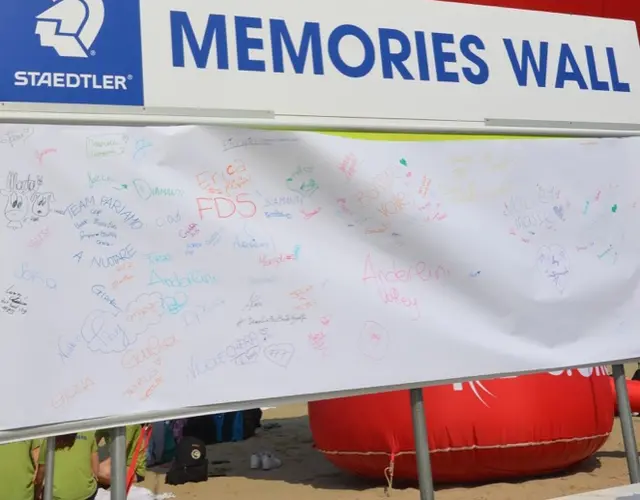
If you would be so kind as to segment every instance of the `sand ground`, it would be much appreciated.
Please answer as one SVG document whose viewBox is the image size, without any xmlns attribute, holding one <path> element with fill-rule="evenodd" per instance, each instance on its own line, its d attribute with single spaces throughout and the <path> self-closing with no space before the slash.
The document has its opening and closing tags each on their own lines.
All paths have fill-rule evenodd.
<svg viewBox="0 0 640 500">
<path fill-rule="evenodd" d="M 175 487 L 165 486 L 162 471 L 150 472 L 142 486 L 156 492 L 172 491 L 178 500 L 238 499 L 243 500 L 373 500 L 386 498 L 384 484 L 359 479 L 342 472 L 330 464 L 320 453 L 313 449 L 305 405 L 292 405 L 266 411 L 263 422 L 265 428 L 255 438 L 239 443 L 227 443 L 208 447 L 209 459 L 220 463 L 212 466 L 220 476 L 211 478 L 206 482 Z M 600 451 L 584 462 L 560 475 L 517 482 L 469 486 L 443 486 L 437 488 L 436 499 L 442 500 L 545 500 L 567 495 L 628 484 L 628 476 L 619 423 L 617 418 L 610 438 Z M 272 451 L 284 462 L 281 468 L 269 471 L 250 470 L 250 454 L 265 450 Z M 402 500 L 418 500 L 419 494 L 415 486 L 392 490 L 391 498 Z M 640 436 L 640 418 L 634 418 L 636 436 Z M 627 373 L 633 373 L 630 367 Z"/>
</svg>

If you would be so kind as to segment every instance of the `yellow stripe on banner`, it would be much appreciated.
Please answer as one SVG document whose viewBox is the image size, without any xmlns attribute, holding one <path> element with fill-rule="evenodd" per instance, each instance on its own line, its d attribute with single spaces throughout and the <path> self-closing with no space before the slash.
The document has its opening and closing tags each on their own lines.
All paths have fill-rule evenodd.
<svg viewBox="0 0 640 500">
<path fill-rule="evenodd" d="M 395 133 L 361 132 L 331 131 L 321 130 L 310 130 L 313 132 L 328 135 L 354 139 L 380 141 L 394 141 L 417 142 L 442 141 L 458 141 L 479 140 L 532 139 L 565 138 L 569 136 L 530 136 L 508 135 L 472 134 L 436 134 L 414 133 Z M 258 129 L 267 130 L 298 131 L 294 128 L 274 127 L 257 127 Z"/>
</svg>

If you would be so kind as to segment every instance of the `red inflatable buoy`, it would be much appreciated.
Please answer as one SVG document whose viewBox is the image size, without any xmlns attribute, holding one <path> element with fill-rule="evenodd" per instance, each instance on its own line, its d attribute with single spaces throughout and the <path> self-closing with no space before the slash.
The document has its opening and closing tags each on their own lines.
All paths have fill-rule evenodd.
<svg viewBox="0 0 640 500">
<path fill-rule="evenodd" d="M 627 380 L 628 395 L 632 412 L 636 413 L 640 413 L 640 381 L 636 380 Z"/>
<path fill-rule="evenodd" d="M 631 411 L 635 413 L 640 413 L 640 381 L 636 380 L 627 380 L 626 382 Z M 612 392 L 615 394 L 615 383 L 613 378 L 609 378 Z M 617 401 L 614 400 L 615 409 L 615 413 L 617 416 L 618 410 Z"/>
<path fill-rule="evenodd" d="M 614 401 L 609 379 L 604 368 L 589 368 L 432 387 L 423 389 L 434 480 L 440 482 L 470 482 L 539 475 L 559 471 L 590 456 L 602 446 L 612 429 Z M 417 475 L 409 395 L 407 390 L 370 395 L 309 402 L 309 419 L 316 447 L 337 467 L 365 477 L 382 478 L 391 472 L 396 479 L 415 479 Z"/>
</svg>

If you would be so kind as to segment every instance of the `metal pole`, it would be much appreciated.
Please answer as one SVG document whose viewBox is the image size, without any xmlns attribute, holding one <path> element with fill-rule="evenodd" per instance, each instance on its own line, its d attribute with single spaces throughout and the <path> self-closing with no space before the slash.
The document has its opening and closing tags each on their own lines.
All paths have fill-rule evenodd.
<svg viewBox="0 0 640 500">
<path fill-rule="evenodd" d="M 416 451 L 416 458 L 419 484 L 420 494 L 420 500 L 434 500 L 434 490 L 430 459 L 428 439 L 424 406 L 422 388 L 410 389 L 410 394 L 415 445 Z"/>
<path fill-rule="evenodd" d="M 48 437 L 46 443 L 45 471 L 44 486 L 44 494 L 43 496 L 44 500 L 53 500 L 54 472 L 55 449 L 56 443 L 56 437 Z"/>
<path fill-rule="evenodd" d="M 127 495 L 126 488 L 126 475 L 127 471 L 126 456 L 126 427 L 118 427 L 111 430 L 112 438 L 110 453 L 111 461 L 111 483 L 110 487 L 111 493 L 111 500 L 126 500 Z"/>
<path fill-rule="evenodd" d="M 638 455 L 631 409 L 628 394 L 624 369 L 624 365 L 613 365 L 612 368 L 615 384 L 618 410 L 627 462 L 630 480 L 631 483 L 640 483 L 640 465 L 638 459 Z"/>
</svg>

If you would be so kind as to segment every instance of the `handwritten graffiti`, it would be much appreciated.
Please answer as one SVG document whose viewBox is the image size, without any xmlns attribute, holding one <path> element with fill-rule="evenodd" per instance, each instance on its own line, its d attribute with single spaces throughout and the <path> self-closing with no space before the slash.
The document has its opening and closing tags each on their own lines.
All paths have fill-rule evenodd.
<svg viewBox="0 0 640 500">
<path fill-rule="evenodd" d="M 122 314 L 109 312 L 102 310 L 94 310 L 86 317 L 81 329 L 81 335 L 89 350 L 105 354 L 122 352 L 135 343 L 140 335 L 144 333 L 150 328 L 160 322 L 164 313 L 162 295 L 158 293 L 143 293 L 127 305 Z"/>
<path fill-rule="evenodd" d="M 219 196 L 214 198 L 206 197 L 200 197 L 196 199 L 197 208 L 200 219 L 204 219 L 204 213 L 208 211 L 214 211 L 217 218 L 226 219 L 236 216 L 243 218 L 253 218 L 257 212 L 257 207 L 255 203 L 248 198 L 249 195 L 245 193 L 238 193 L 233 200 L 232 198 Z"/>
</svg>

